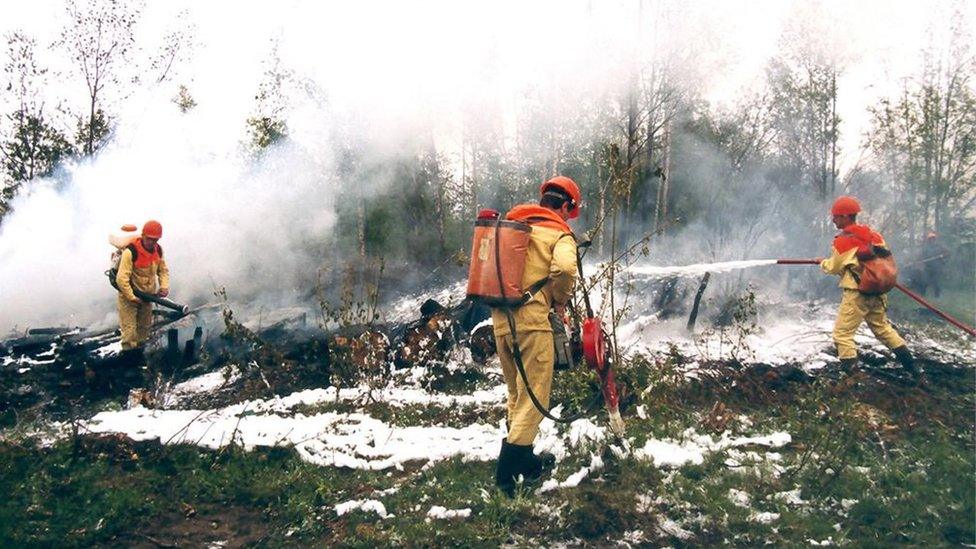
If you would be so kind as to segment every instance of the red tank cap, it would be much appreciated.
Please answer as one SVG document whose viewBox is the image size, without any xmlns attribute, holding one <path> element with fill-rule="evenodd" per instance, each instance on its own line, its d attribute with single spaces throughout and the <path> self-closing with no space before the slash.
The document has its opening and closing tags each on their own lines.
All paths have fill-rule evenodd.
<svg viewBox="0 0 976 549">
<path fill-rule="evenodd" d="M 478 216 L 477 214 L 477 219 L 497 219 L 500 214 L 497 210 L 487 208 L 479 211 Z"/>
</svg>

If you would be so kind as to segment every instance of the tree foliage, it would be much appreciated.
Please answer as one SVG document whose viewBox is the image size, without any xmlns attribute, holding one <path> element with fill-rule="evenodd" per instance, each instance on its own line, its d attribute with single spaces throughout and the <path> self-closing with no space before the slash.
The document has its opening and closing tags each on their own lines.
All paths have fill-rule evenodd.
<svg viewBox="0 0 976 549">
<path fill-rule="evenodd" d="M 90 156 L 105 142 L 112 122 L 102 106 L 106 93 L 118 92 L 122 81 L 122 70 L 133 57 L 136 46 L 134 30 L 141 12 L 141 4 L 119 0 L 67 0 L 65 7 L 70 20 L 61 33 L 60 44 L 65 48 L 76 70 L 83 78 L 86 87 L 88 103 L 87 113 L 79 118 L 78 145 L 83 155 Z"/>
<path fill-rule="evenodd" d="M 50 118 L 43 95 L 48 84 L 48 70 L 40 65 L 36 57 L 36 42 L 22 33 L 14 32 L 7 37 L 7 59 L 3 71 L 5 97 L 15 110 L 4 115 L 5 124 L 0 125 L 0 158 L 3 170 L 2 191 L 0 195 L 0 219 L 6 211 L 9 203 L 23 184 L 35 178 L 50 175 L 59 162 L 73 153 L 73 148 L 63 133 L 56 128 Z"/>
</svg>

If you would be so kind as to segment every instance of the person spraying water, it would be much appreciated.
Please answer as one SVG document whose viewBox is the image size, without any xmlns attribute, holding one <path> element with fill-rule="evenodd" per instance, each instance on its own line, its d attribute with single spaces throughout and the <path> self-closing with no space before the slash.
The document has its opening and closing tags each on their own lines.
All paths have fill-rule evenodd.
<svg viewBox="0 0 976 549">
<path fill-rule="evenodd" d="M 831 256 L 821 261 L 820 266 L 824 273 L 840 277 L 839 285 L 843 293 L 833 332 L 833 338 L 841 364 L 848 369 L 856 368 L 858 356 L 854 335 L 861 324 L 866 322 L 874 335 L 892 351 L 905 370 L 915 378 L 919 373 L 905 341 L 892 327 L 887 317 L 887 293 L 895 287 L 897 272 L 893 256 L 881 235 L 866 225 L 857 223 L 857 216 L 862 210 L 857 198 L 842 195 L 834 203 L 831 210 L 832 221 L 841 232 L 834 238 Z"/>
</svg>

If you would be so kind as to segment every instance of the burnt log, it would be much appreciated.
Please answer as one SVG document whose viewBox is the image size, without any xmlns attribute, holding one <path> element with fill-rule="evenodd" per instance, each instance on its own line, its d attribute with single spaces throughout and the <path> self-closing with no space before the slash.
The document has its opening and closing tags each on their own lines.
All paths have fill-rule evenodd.
<svg viewBox="0 0 976 549">
<path fill-rule="evenodd" d="M 452 332 L 453 322 L 447 311 L 442 309 L 428 317 L 409 325 L 400 338 L 393 346 L 393 366 L 399 369 L 426 365 L 433 361 L 441 361 L 445 359 L 448 352 L 456 342 Z"/>
<path fill-rule="evenodd" d="M 80 329 L 77 328 L 61 327 L 48 327 L 46 328 L 34 328 L 28 329 L 27 334 L 30 335 L 63 335 Z"/>
<path fill-rule="evenodd" d="M 702 278 L 695 296 L 691 312 L 686 327 L 687 331 L 693 332 L 699 312 L 699 310 L 701 299 L 707 287 L 710 277 L 710 272 L 706 272 Z"/>
</svg>

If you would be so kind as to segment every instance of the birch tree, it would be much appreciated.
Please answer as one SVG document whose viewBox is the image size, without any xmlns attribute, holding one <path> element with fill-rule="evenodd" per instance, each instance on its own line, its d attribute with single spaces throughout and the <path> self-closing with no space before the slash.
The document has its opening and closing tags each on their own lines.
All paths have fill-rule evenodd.
<svg viewBox="0 0 976 549">
<path fill-rule="evenodd" d="M 89 156 L 95 153 L 105 142 L 111 130 L 111 118 L 105 107 L 107 94 L 119 88 L 125 66 L 133 59 L 135 47 L 134 31 L 141 12 L 141 3 L 116 0 L 67 0 L 66 9 L 70 23 L 62 30 L 59 43 L 67 52 L 74 68 L 84 80 L 87 96 L 87 113 L 79 118 L 76 138 L 82 154 Z"/>
</svg>

